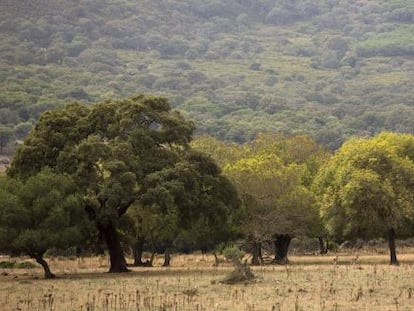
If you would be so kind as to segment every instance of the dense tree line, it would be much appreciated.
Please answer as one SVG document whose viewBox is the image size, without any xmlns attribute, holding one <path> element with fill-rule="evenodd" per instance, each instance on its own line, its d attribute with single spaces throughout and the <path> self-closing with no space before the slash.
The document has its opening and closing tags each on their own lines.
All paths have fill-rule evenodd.
<svg viewBox="0 0 414 311">
<path fill-rule="evenodd" d="M 22 252 L 39 259 L 49 248 L 55 246 L 55 240 L 50 232 L 59 226 L 71 228 L 74 222 L 85 223 L 81 218 L 72 220 L 66 207 L 83 211 L 83 217 L 94 223 L 96 230 L 108 249 L 110 260 L 110 272 L 126 272 L 127 268 L 120 233 L 122 221 L 129 210 L 136 210 L 129 215 L 134 225 L 145 232 L 131 237 L 137 243 L 141 237 L 149 240 L 151 233 L 156 234 L 157 242 L 171 243 L 180 230 L 187 229 L 202 219 L 206 225 L 226 226 L 232 210 L 238 208 L 237 192 L 230 182 L 222 175 L 217 165 L 205 156 L 190 149 L 188 144 L 191 139 L 193 124 L 185 119 L 177 112 L 171 111 L 168 101 L 164 98 L 139 95 L 131 98 L 117 101 L 106 101 L 91 107 L 79 104 L 69 105 L 61 109 L 45 112 L 23 144 L 18 150 L 8 171 L 7 183 L 22 183 L 22 190 L 13 196 L 15 190 L 10 185 L 11 193 L 5 192 L 5 203 L 1 205 L 0 223 L 4 232 L 22 229 L 26 241 L 35 247 L 34 252 L 25 246 L 13 246 L 20 240 L 11 234 L 2 244 L 1 249 Z M 43 182 L 41 172 L 46 169 L 72 182 L 72 193 L 68 190 L 57 197 L 63 197 L 51 205 L 49 201 L 59 194 L 46 183 L 38 192 L 30 187 Z M 75 195 L 81 199 L 60 205 L 60 200 L 66 200 L 65 194 Z M 20 196 L 34 196 L 25 202 L 26 210 L 20 210 Z M 42 238 L 42 234 L 50 236 L 50 241 Z M 52 275 L 45 268 L 46 277 Z M 50 200 L 47 191 L 52 191 Z M 39 213 L 31 214 L 39 208 Z M 62 209 L 62 214 L 54 214 Z M 56 236 L 62 231 L 56 230 Z M 7 205 L 10 200 L 14 205 Z M 77 242 L 82 242 L 81 235 Z M 38 207 L 38 203 L 46 201 Z"/>
<path fill-rule="evenodd" d="M 105 243 L 111 259 L 110 272 L 128 271 L 124 251 L 132 249 L 135 265 L 151 265 L 142 261 L 143 250 L 165 253 L 165 265 L 169 264 L 171 249 L 212 251 L 221 242 L 242 238 L 249 246 L 255 264 L 260 264 L 263 244 L 273 245 L 274 262 L 285 263 L 292 237 L 330 237 L 338 240 L 384 236 L 389 242 L 391 263 L 397 264 L 395 237 L 412 236 L 412 136 L 395 133 L 414 133 L 413 82 L 410 76 L 412 69 L 414 8 L 410 1 L 279 1 L 257 0 L 205 1 L 118 1 L 35 1 L 4 1 L 0 3 L 0 54 L 0 154 L 13 154 L 16 143 L 24 142 L 18 149 L 7 175 L 0 182 L 0 251 L 12 254 L 28 254 L 44 267 L 46 277 L 54 277 L 43 257 L 52 248 L 90 248 L 95 244 Z M 170 103 L 164 97 L 136 96 L 125 98 L 137 92 L 149 92 L 167 95 L 177 112 L 171 110 Z M 192 140 L 193 134 L 205 134 Z M 327 150 L 337 150 L 334 156 Z"/>
<path fill-rule="evenodd" d="M 119 0 L 104 3 L 98 0 L 84 1 L 71 0 L 67 1 L 36 0 L 32 1 L 1 1 L 0 6 L 1 59 L 0 66 L 0 152 L 12 153 L 15 140 L 22 141 L 42 112 L 75 100 L 90 103 L 109 98 L 123 98 L 139 92 L 161 94 L 170 97 L 172 106 L 197 122 L 197 133 L 213 135 L 223 140 L 241 143 L 252 140 L 257 133 L 269 130 L 291 135 L 308 134 L 330 149 L 337 149 L 351 135 L 374 135 L 383 130 L 413 133 L 413 82 L 410 78 L 414 45 L 412 35 L 414 9 L 410 1 L 339 1 L 333 0 L 299 1 L 239 0 L 224 1 L 206 0 L 143 1 Z"/>
<path fill-rule="evenodd" d="M 289 244 L 293 237 L 314 236 L 322 235 L 323 228 L 320 218 L 315 196 L 310 190 L 310 186 L 319 167 L 328 157 L 328 152 L 307 136 L 287 137 L 275 134 L 262 134 L 257 136 L 255 140 L 242 146 L 236 145 L 229 145 L 209 137 L 199 137 L 192 144 L 197 148 L 211 154 L 224 168 L 224 172 L 233 180 L 237 187 L 243 204 L 243 224 L 240 230 L 250 243 L 253 250 L 253 263 L 257 264 L 260 262 L 261 244 L 269 241 L 274 244 L 275 262 L 283 263 L 288 261 L 287 256 Z"/>
<path fill-rule="evenodd" d="M 290 241 L 295 237 L 321 238 L 327 236 L 337 241 L 386 237 L 389 244 L 391 264 L 398 264 L 395 241 L 396 237 L 411 237 L 414 217 L 414 135 L 383 132 L 372 138 L 351 138 L 334 155 L 310 136 L 302 135 L 289 136 L 267 132 L 259 134 L 250 142 L 243 144 L 225 142 L 209 136 L 192 137 L 195 125 L 170 108 L 169 102 L 164 97 L 137 95 L 126 99 L 105 101 L 92 106 L 76 103 L 43 113 L 33 129 L 17 151 L 6 176 L 0 177 L 0 252 L 12 255 L 28 254 L 44 267 L 46 278 L 55 277 L 44 258 L 48 250 L 74 248 L 91 250 L 103 242 L 110 258 L 109 272 L 128 272 L 125 251 L 132 250 L 135 266 L 152 266 L 152 260 L 142 261 L 143 251 L 164 252 L 166 266 L 170 265 L 171 250 L 192 251 L 214 251 L 221 243 L 242 240 L 252 256 L 252 264 L 263 264 L 262 250 L 264 245 L 273 245 L 274 263 L 287 264 Z"/>
<path fill-rule="evenodd" d="M 250 143 L 242 145 L 228 144 L 209 137 L 198 138 L 192 143 L 195 147 L 208 153 L 224 167 L 224 172 L 236 183 L 242 202 L 242 208 L 246 217 L 241 227 L 244 237 L 252 243 L 253 263 L 260 263 L 261 243 L 271 241 L 274 245 L 275 262 L 287 262 L 287 252 L 291 238 L 301 236 L 322 237 L 328 235 L 338 241 L 361 239 L 366 240 L 382 237 L 387 239 L 390 251 L 390 264 L 398 264 L 395 240 L 397 236 L 402 237 L 412 237 L 414 203 L 413 199 L 414 187 L 414 135 L 383 132 L 372 138 L 354 138 L 349 140 L 333 155 L 306 135 L 287 137 L 282 135 L 268 134 L 259 135 Z"/>
</svg>

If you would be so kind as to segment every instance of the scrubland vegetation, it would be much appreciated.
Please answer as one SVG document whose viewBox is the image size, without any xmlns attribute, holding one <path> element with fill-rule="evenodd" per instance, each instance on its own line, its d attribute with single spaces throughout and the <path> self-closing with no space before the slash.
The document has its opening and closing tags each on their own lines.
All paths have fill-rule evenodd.
<svg viewBox="0 0 414 311">
<path fill-rule="evenodd" d="M 411 1 L 358 1 L 354 0 L 284 1 L 256 0 L 206 1 L 202 0 L 168 1 L 139 1 L 119 0 L 106 3 L 99 1 L 61 1 L 35 0 L 31 1 L 3 1 L 0 5 L 1 58 L 0 65 L 0 151 L 6 145 L 11 149 L 10 136 L 22 140 L 42 112 L 75 100 L 90 103 L 109 98 L 122 98 L 138 93 L 149 93 L 167 96 L 174 107 L 196 122 L 198 133 L 209 134 L 223 140 L 245 142 L 264 130 L 277 131 L 286 134 L 310 134 L 319 142 L 334 150 L 352 135 L 373 135 L 382 130 L 413 133 L 412 84 L 413 51 L 412 22 L 414 14 Z"/>
</svg>

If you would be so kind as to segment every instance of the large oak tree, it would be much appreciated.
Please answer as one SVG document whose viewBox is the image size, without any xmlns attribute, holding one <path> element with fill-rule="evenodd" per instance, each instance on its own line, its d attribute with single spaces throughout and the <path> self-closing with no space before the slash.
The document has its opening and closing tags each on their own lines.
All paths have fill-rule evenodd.
<svg viewBox="0 0 414 311">
<path fill-rule="evenodd" d="M 94 220 L 101 236 L 106 242 L 110 257 L 110 272 L 126 272 L 127 267 L 118 232 L 119 220 L 133 203 L 140 199 L 140 192 L 143 184 L 148 175 L 174 165 L 179 159 L 179 153 L 188 148 L 194 126 L 177 112 L 171 111 L 168 101 L 161 97 L 139 95 L 128 99 L 118 100 L 110 100 L 91 106 L 74 103 L 63 108 L 44 113 L 24 143 L 18 150 L 8 172 L 10 176 L 25 179 L 35 174 L 44 167 L 49 167 L 55 172 L 70 175 L 83 193 L 84 207 L 90 218 Z"/>
</svg>

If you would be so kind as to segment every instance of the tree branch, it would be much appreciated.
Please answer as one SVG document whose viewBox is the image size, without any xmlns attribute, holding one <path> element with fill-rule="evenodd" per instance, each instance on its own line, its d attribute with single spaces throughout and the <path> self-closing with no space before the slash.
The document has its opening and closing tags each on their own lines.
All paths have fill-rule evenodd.
<svg viewBox="0 0 414 311">
<path fill-rule="evenodd" d="M 91 220 L 95 220 L 96 218 L 96 213 L 92 205 L 88 204 L 85 204 L 85 211 L 86 211 L 88 215 Z"/>
<path fill-rule="evenodd" d="M 126 201 L 121 203 L 117 209 L 117 212 L 119 217 L 123 215 L 134 201 L 137 199 L 135 196 L 133 196 Z"/>
</svg>

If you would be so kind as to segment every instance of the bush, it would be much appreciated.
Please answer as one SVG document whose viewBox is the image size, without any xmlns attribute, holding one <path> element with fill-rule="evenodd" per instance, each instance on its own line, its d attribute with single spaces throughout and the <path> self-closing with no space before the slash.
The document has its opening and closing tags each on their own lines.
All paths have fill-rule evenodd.
<svg viewBox="0 0 414 311">
<path fill-rule="evenodd" d="M 261 64 L 256 62 L 255 62 L 251 64 L 249 68 L 250 70 L 259 71 L 261 70 Z"/>
<path fill-rule="evenodd" d="M 273 76 L 270 76 L 266 78 L 264 83 L 266 84 L 264 85 L 270 86 L 274 86 L 278 81 L 277 77 Z"/>
<path fill-rule="evenodd" d="M 193 49 L 189 49 L 185 52 L 184 57 L 187 59 L 194 59 L 198 57 L 199 56 L 197 50 Z"/>
<path fill-rule="evenodd" d="M 33 263 L 31 262 L 25 262 L 7 261 L 1 261 L 0 264 L 0 268 L 5 269 L 31 269 L 36 267 L 37 266 Z"/>
<path fill-rule="evenodd" d="M 14 128 L 16 136 L 19 139 L 24 139 L 28 134 L 33 127 L 33 124 L 30 122 L 24 122 L 17 124 Z"/>
<path fill-rule="evenodd" d="M 220 283 L 229 284 L 244 283 L 253 281 L 255 278 L 254 274 L 251 272 L 250 268 L 246 263 L 242 264 L 240 261 L 243 257 L 246 254 L 236 246 L 232 245 L 227 247 L 223 249 L 223 254 L 227 260 L 231 260 L 235 267 L 235 270 L 232 272 L 222 280 L 221 279 Z"/>
<path fill-rule="evenodd" d="M 240 261 L 243 257 L 245 255 L 244 251 L 240 250 L 240 248 L 234 245 L 232 245 L 224 248 L 222 252 L 224 257 L 227 259 L 232 261 L 233 262 L 240 262 Z"/>
</svg>

